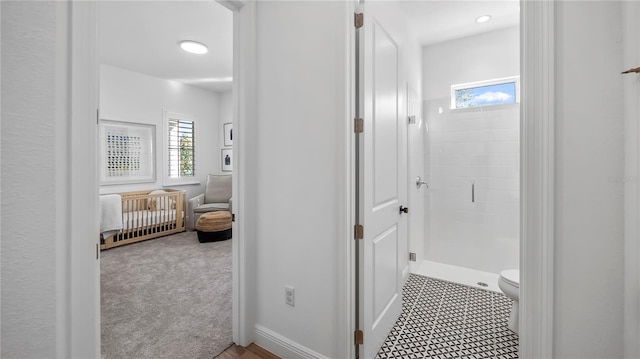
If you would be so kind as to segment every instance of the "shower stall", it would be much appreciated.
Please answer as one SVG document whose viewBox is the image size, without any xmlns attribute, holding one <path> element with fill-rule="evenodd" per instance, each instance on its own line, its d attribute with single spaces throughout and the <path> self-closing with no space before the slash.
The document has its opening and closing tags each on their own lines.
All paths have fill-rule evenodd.
<svg viewBox="0 0 640 359">
<path fill-rule="evenodd" d="M 519 80 L 519 28 L 511 27 L 491 32 L 423 47 L 423 116 L 426 122 L 425 141 L 425 176 L 430 183 L 425 206 L 425 227 L 424 260 L 420 268 L 455 273 L 468 269 L 480 279 L 469 279 L 474 282 L 495 281 L 491 275 L 482 277 L 484 273 L 496 276 L 501 270 L 519 268 L 520 115 L 518 90 Z M 513 80 L 512 90 L 499 85 Z"/>
</svg>

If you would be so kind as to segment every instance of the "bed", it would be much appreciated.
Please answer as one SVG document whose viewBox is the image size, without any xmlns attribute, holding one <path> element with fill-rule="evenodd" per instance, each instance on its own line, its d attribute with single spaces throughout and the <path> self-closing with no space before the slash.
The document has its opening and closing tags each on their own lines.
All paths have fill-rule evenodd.
<svg viewBox="0 0 640 359">
<path fill-rule="evenodd" d="M 122 231 L 106 238 L 101 238 L 101 249 L 106 249 L 185 231 L 185 194 L 183 190 L 167 189 L 119 193 L 122 203 Z"/>
</svg>

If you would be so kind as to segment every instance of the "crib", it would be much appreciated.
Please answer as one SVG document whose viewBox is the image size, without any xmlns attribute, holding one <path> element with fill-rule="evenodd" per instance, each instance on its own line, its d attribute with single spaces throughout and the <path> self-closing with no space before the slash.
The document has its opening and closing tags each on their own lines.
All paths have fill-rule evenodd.
<svg viewBox="0 0 640 359">
<path fill-rule="evenodd" d="M 169 189 L 157 190 L 138 191 L 119 193 L 122 198 L 122 218 L 123 228 L 121 232 L 107 238 L 101 238 L 101 249 L 107 249 L 185 231 L 185 193 L 181 190 Z"/>
</svg>

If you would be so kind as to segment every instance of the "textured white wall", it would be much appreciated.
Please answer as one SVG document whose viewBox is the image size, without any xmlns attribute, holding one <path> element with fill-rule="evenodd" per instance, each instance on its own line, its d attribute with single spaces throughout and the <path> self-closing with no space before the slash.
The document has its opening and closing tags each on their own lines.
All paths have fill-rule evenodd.
<svg viewBox="0 0 640 359">
<path fill-rule="evenodd" d="M 347 150 L 345 144 L 348 96 L 346 85 L 346 3 L 306 1 L 302 2 L 257 2 L 257 117 L 247 119 L 249 127 L 255 128 L 256 166 L 248 166 L 247 179 L 257 179 L 254 199 L 256 218 L 250 222 L 255 228 L 257 288 L 256 324 L 318 354 L 333 358 L 340 357 L 334 333 L 338 332 L 337 303 L 338 279 L 349 274 L 336 272 L 336 252 L 344 246 L 346 225 L 349 215 L 345 212 L 346 194 L 345 162 Z M 284 285 L 295 286 L 295 308 L 285 304 Z M 257 343 L 281 355 L 288 354 L 258 335 Z"/>
<path fill-rule="evenodd" d="M 56 286 L 57 267 L 56 258 L 56 211 L 60 209 L 56 200 L 56 171 L 64 165 L 56 155 L 56 74 L 55 70 L 57 25 L 55 2 L 1 2 L 2 81 L 1 85 L 2 107 L 1 150 L 2 154 L 1 257 L 1 358 L 50 358 L 56 356 L 57 303 Z"/>
<path fill-rule="evenodd" d="M 423 84 L 425 95 L 425 116 L 429 127 L 427 165 L 430 169 L 430 205 L 427 216 L 430 222 L 424 248 L 425 259 L 494 273 L 519 266 L 519 107 L 515 105 L 459 110 L 450 110 L 450 85 L 519 75 L 519 32 L 517 26 L 492 32 L 429 46 L 423 48 Z M 475 202 L 471 201 L 471 181 L 475 182 Z"/>
<path fill-rule="evenodd" d="M 624 183 L 618 179 L 624 178 L 624 126 L 622 96 L 622 37 L 621 30 L 622 16 L 621 1 L 578 2 L 562 1 L 557 3 L 556 36 L 556 150 L 555 257 L 554 358 L 621 358 L 623 353 L 623 281 L 624 269 L 623 195 Z"/>
<path fill-rule="evenodd" d="M 156 124 L 156 183 L 101 186 L 100 193 L 108 193 L 159 188 L 163 187 L 164 163 L 163 157 L 164 133 L 164 116 L 163 111 L 167 111 L 192 116 L 196 123 L 196 177 L 200 181 L 200 185 L 167 186 L 187 190 L 187 199 L 203 192 L 206 184 L 206 177 L 209 173 L 216 174 L 222 173 L 220 166 L 222 140 L 221 131 L 223 121 L 230 121 L 231 95 L 225 95 L 195 87 L 161 79 L 103 64 L 100 68 L 100 113 L 102 119 L 152 124 Z M 222 105 L 223 98 L 228 104 Z M 227 119 L 223 119 L 223 114 Z"/>
</svg>

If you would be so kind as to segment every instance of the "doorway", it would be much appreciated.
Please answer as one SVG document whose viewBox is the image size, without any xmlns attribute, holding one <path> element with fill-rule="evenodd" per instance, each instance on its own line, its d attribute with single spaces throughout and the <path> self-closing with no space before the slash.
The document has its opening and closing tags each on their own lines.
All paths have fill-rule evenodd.
<svg viewBox="0 0 640 359">
<path fill-rule="evenodd" d="M 547 127 L 553 120 L 553 112 L 549 96 L 533 97 L 543 89 L 551 88 L 549 73 L 553 73 L 553 66 L 541 69 L 534 67 L 533 62 L 549 63 L 553 56 L 553 44 L 549 35 L 552 31 L 553 8 L 543 4 L 529 4 L 525 2 L 521 4 L 521 16 L 523 20 L 520 52 L 522 60 L 519 66 L 523 77 L 528 78 L 522 87 L 527 89 L 526 96 L 521 99 L 526 105 L 521 108 L 521 122 L 523 126 L 520 131 L 522 150 L 520 157 L 522 165 L 520 170 L 522 181 L 520 192 L 522 200 L 521 209 L 520 243 L 521 294 L 520 306 L 521 320 L 521 355 L 525 356 L 529 353 L 538 353 L 533 356 L 550 356 L 551 330 L 549 318 L 552 314 L 551 299 L 552 273 L 553 269 L 550 265 L 553 235 L 548 226 L 553 217 L 552 203 L 553 189 L 545 185 L 542 192 L 532 190 L 536 186 L 550 182 L 553 177 L 548 157 L 539 156 L 541 149 L 548 149 L 551 144 L 537 136 L 544 129 L 546 138 L 553 137 L 553 128 Z M 530 21 L 538 15 L 545 21 L 539 22 Z M 545 335 L 535 335 L 543 326 Z M 534 312 L 538 312 L 538 319 L 533 316 Z M 535 113 L 545 113 L 542 118 Z M 366 1 L 363 9 L 367 11 Z M 544 213 L 536 217 L 535 213 Z"/>
<path fill-rule="evenodd" d="M 172 189 L 183 193 L 182 206 L 161 200 L 155 208 L 134 208 L 133 217 L 142 219 L 142 225 L 148 225 L 140 211 L 159 211 L 161 217 L 172 210 L 186 223 L 186 232 L 111 249 L 102 253 L 102 345 L 104 357 L 133 356 L 139 357 L 165 355 L 175 356 L 212 357 L 232 343 L 232 240 L 200 244 L 193 230 L 195 223 L 192 201 L 204 192 L 210 175 L 230 176 L 232 168 L 232 130 L 234 114 L 232 88 L 233 58 L 233 13 L 216 2 L 97 2 L 96 7 L 98 22 L 97 58 L 99 65 L 99 97 L 100 129 L 107 120 L 123 123 L 142 123 L 156 131 L 151 139 L 151 166 L 156 174 L 152 179 L 141 184 L 114 180 L 100 185 L 100 194 L 150 190 L 157 192 Z M 184 47 L 186 40 L 205 46 L 204 51 L 189 52 Z M 231 197 L 232 185 L 225 186 L 225 197 Z M 132 208 L 122 208 L 128 219 Z"/>
</svg>

